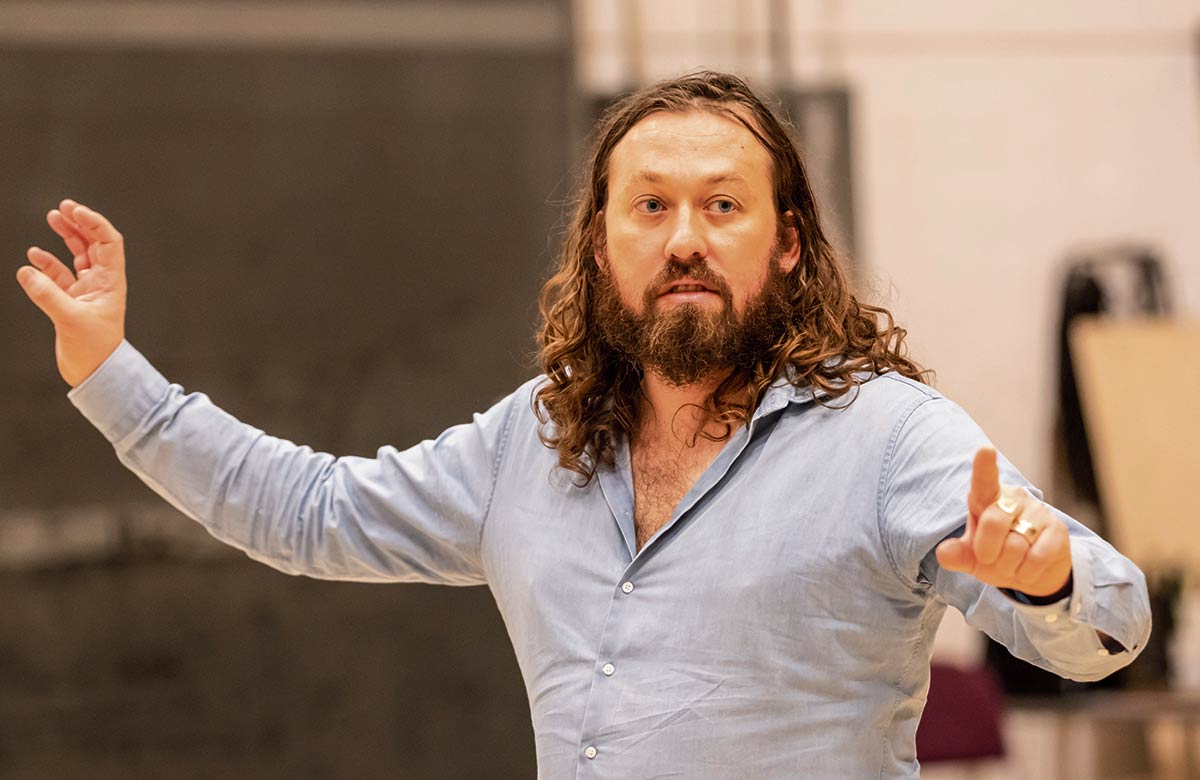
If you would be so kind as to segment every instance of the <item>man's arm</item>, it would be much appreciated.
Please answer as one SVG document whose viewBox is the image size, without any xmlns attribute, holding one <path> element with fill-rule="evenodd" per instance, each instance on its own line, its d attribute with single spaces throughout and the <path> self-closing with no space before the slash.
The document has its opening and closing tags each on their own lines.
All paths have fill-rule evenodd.
<svg viewBox="0 0 1200 780">
<path fill-rule="evenodd" d="M 942 565 L 935 549 L 947 539 L 968 538 L 976 531 L 983 507 L 970 502 L 977 452 L 990 446 L 984 434 L 957 405 L 943 398 L 931 398 L 916 406 L 896 428 L 881 484 L 881 524 L 885 542 L 903 580 L 917 590 L 939 598 L 963 612 L 967 621 L 1007 647 L 1016 656 L 1076 681 L 1100 679 L 1132 661 L 1144 646 L 1150 630 L 1150 611 L 1144 576 L 1130 561 L 1080 523 L 1040 501 L 1041 495 L 1007 460 L 999 459 L 998 480 L 1006 485 L 1025 487 L 1028 508 L 1040 522 L 1048 516 L 1056 524 L 1047 546 L 1065 552 L 1066 566 L 1053 551 L 1042 563 L 1051 576 L 1041 577 L 1032 597 L 1022 596 L 1016 580 L 1000 578 L 988 565 L 983 577 Z M 1028 541 L 1005 527 L 999 537 L 1000 547 L 1029 549 Z M 960 569 L 976 568 L 956 556 L 953 563 Z M 983 553 L 992 564 L 1001 559 L 996 550 Z"/>
<path fill-rule="evenodd" d="M 388 446 L 379 450 L 376 458 L 335 457 L 270 436 L 231 417 L 202 395 L 169 383 L 124 337 L 125 259 L 121 236 L 102 215 L 66 200 L 47 220 L 75 255 L 77 277 L 50 253 L 30 248 L 32 266 L 19 270 L 17 278 L 29 296 L 54 321 L 59 370 L 72 387 L 68 397 L 113 445 L 120 459 L 155 491 L 222 540 L 283 571 L 325 578 L 432 582 L 465 585 L 485 582 L 479 543 L 515 395 L 469 423 L 402 452 Z"/>
<path fill-rule="evenodd" d="M 88 419 L 111 442 L 120 460 L 152 489 L 219 539 L 282 571 L 328 579 L 474 585 L 486 582 L 478 546 L 508 423 L 518 395 L 510 396 L 467 424 L 455 426 L 437 438 L 402 451 L 390 446 L 379 449 L 375 458 L 335 457 L 267 434 L 230 416 L 201 393 L 186 393 L 179 385 L 171 384 L 128 342 L 123 342 L 106 363 L 67 395 Z"/>
</svg>

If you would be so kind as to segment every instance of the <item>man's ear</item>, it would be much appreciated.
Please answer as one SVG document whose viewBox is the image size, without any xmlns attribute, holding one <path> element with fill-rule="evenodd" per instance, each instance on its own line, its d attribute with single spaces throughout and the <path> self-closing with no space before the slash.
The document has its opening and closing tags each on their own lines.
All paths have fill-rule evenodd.
<svg viewBox="0 0 1200 780">
<path fill-rule="evenodd" d="M 604 213 L 602 209 L 597 213 L 592 223 L 592 232 L 593 258 L 597 265 L 601 269 L 605 269 L 607 264 L 606 237 L 606 233 L 604 217 Z"/>
<path fill-rule="evenodd" d="M 793 212 L 789 210 L 779 217 L 783 221 L 781 238 L 783 243 L 783 250 L 779 260 L 781 268 L 785 273 L 790 273 L 800 258 L 801 249 L 798 224 Z"/>
</svg>

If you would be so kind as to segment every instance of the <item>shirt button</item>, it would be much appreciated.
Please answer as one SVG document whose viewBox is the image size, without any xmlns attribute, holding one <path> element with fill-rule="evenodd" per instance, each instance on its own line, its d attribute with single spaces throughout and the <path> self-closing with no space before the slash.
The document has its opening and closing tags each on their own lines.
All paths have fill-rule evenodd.
<svg viewBox="0 0 1200 780">
<path fill-rule="evenodd" d="M 1059 617 L 1056 613 L 1049 613 L 1044 616 L 1045 622 L 1049 623 L 1053 623 L 1057 621 Z"/>
<path fill-rule="evenodd" d="M 1097 650 L 1097 656 L 1106 656 L 1110 655 L 1109 651 L 1105 648 L 1101 648 Z"/>
<path fill-rule="evenodd" d="M 615 671 L 614 665 L 610 663 L 606 663 L 602 668 L 603 673 L 607 676 L 611 676 Z"/>
<path fill-rule="evenodd" d="M 598 750 L 593 746 L 589 746 L 584 750 L 585 756 L 589 759 L 593 759 L 596 757 Z"/>
<path fill-rule="evenodd" d="M 627 581 L 622 584 L 621 588 L 623 592 L 627 594 L 632 592 L 634 588 L 633 582 Z"/>
</svg>

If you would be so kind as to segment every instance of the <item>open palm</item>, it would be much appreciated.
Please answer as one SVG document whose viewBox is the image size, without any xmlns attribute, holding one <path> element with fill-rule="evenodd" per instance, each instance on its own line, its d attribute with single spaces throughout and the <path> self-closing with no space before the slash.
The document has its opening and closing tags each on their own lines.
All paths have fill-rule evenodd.
<svg viewBox="0 0 1200 780">
<path fill-rule="evenodd" d="M 47 215 L 47 223 L 63 240 L 73 257 L 74 272 L 50 252 L 35 246 L 28 249 L 27 256 L 32 266 L 22 266 L 16 278 L 28 296 L 53 322 L 56 333 L 56 357 L 58 368 L 65 381 L 73 387 L 82 382 L 119 346 L 124 337 L 124 323 L 127 291 L 123 237 L 106 218 L 97 212 L 71 200 L 65 200 Z"/>
</svg>

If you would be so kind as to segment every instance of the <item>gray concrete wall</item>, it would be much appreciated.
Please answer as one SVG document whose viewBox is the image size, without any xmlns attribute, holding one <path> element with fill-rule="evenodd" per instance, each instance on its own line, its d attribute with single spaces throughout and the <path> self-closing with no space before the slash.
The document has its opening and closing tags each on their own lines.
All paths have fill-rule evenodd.
<svg viewBox="0 0 1200 780">
<path fill-rule="evenodd" d="M 0 46 L 0 252 L 16 271 L 30 243 L 60 250 L 42 215 L 62 197 L 72 196 L 106 213 L 127 237 L 130 282 L 128 338 L 170 378 L 259 428 L 337 454 L 373 455 L 382 444 L 411 445 L 484 408 L 529 375 L 537 291 L 556 245 L 554 231 L 567 190 L 569 59 L 564 50 L 189 50 Z M 7 616 L 0 623 L 0 777 L 500 778 L 533 776 L 533 744 L 523 686 L 503 627 L 488 590 L 335 584 L 286 577 L 219 548 L 121 467 L 106 442 L 74 411 L 54 367 L 52 328 L 12 280 L 0 286 L 0 524 L 0 588 Z"/>
</svg>

